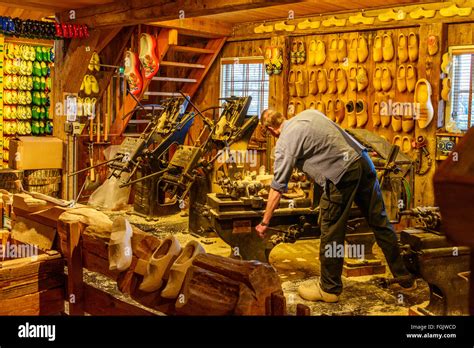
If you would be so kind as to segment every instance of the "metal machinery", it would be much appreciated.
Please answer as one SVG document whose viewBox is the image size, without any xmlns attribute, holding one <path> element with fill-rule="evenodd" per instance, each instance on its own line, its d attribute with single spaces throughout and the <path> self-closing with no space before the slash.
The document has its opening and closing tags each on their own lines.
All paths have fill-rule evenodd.
<svg viewBox="0 0 474 348">
<path fill-rule="evenodd" d="M 275 211 L 268 239 L 263 241 L 254 234 L 254 228 L 261 220 L 264 210 L 272 176 L 264 173 L 251 173 L 242 165 L 231 163 L 215 170 L 212 179 L 213 187 L 210 182 L 203 182 L 190 193 L 190 230 L 201 235 L 214 232 L 232 247 L 234 254 L 246 259 L 254 259 L 266 262 L 273 247 L 283 242 L 294 242 L 298 239 L 317 238 L 320 234 L 318 223 L 318 204 L 321 193 L 319 187 L 311 183 L 303 173 L 294 172 L 289 185 L 289 193 L 284 195 L 279 208 Z M 379 172 L 384 189 L 390 189 L 390 193 L 395 195 L 397 202 L 402 201 L 404 208 L 410 204 L 410 194 L 394 190 L 391 183 L 404 180 L 408 183 L 412 183 L 412 163 L 409 158 L 382 138 L 370 132 L 362 130 L 355 130 L 350 133 L 369 149 Z M 354 208 L 348 225 L 348 233 L 346 239 L 349 244 L 365 244 L 366 260 L 357 260 L 357 264 L 381 265 L 371 252 L 374 241 L 373 235 L 359 211 Z"/>
<path fill-rule="evenodd" d="M 411 309 L 419 314 L 428 315 L 468 315 L 469 291 L 470 249 L 467 247 L 455 246 L 449 242 L 444 234 L 440 232 L 441 222 L 441 216 L 437 207 L 418 207 L 413 209 L 400 211 L 399 216 L 416 220 L 416 227 L 403 229 L 400 234 L 400 242 L 402 246 L 402 254 L 409 270 L 417 277 L 423 278 L 429 284 L 430 296 L 429 304 L 425 307 L 416 307 Z"/>
<path fill-rule="evenodd" d="M 252 132 L 258 122 L 258 117 L 246 117 L 252 97 L 226 98 L 222 106 L 209 109 L 223 109 L 217 120 L 207 118 L 186 98 L 186 102 L 191 103 L 204 122 L 204 127 L 193 146 L 183 144 L 187 133 L 196 114 L 188 114 L 182 115 L 181 111 L 187 108 L 174 99 L 170 99 L 163 112 L 150 132 L 145 131 L 138 140 L 126 142 L 118 154 L 122 160 L 111 164 L 115 174 L 119 176 L 125 171 L 130 173 L 120 187 L 134 184 L 137 193 L 137 185 L 143 185 L 146 181 L 146 191 L 150 193 L 146 198 L 154 206 L 142 215 L 166 215 L 172 211 L 166 208 L 182 205 L 192 186 L 200 178 L 205 177 L 212 171 L 213 163 L 221 156 L 219 150 L 234 143 L 247 133 Z M 137 173 L 134 180 L 129 179 Z M 139 167 L 141 172 L 136 172 Z M 166 131 L 160 131 L 165 127 Z"/>
</svg>

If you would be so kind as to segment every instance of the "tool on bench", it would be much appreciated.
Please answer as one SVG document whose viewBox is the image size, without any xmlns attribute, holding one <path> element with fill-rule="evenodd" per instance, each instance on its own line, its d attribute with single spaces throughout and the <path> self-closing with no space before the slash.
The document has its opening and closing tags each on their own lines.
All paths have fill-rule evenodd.
<svg viewBox="0 0 474 348">
<path fill-rule="evenodd" d="M 415 145 L 415 149 L 417 156 L 415 163 L 415 173 L 419 175 L 424 175 L 429 172 L 432 166 L 432 162 L 433 162 L 429 152 L 427 148 L 427 139 L 420 135 L 416 138 Z M 423 157 L 425 157 L 427 161 L 426 169 L 425 167 L 423 170 Z"/>
<path fill-rule="evenodd" d="M 33 192 L 26 191 L 23 187 L 21 180 L 16 180 L 15 182 L 15 186 L 17 190 L 18 190 L 22 193 L 28 194 L 34 198 L 46 201 L 53 204 L 63 207 L 69 207 L 71 204 L 71 202 L 58 199 L 55 198 L 44 194 Z"/>
</svg>

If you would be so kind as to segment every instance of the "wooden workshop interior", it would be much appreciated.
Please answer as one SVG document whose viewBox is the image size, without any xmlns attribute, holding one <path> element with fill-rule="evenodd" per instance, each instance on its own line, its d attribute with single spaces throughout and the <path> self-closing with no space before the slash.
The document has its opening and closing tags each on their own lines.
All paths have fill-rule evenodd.
<svg viewBox="0 0 474 348">
<path fill-rule="evenodd" d="M 473 213 L 474 179 L 474 108 L 474 0 L 423 1 L 419 0 L 323 0 L 291 1 L 238 0 L 166 1 L 126 0 L 0 1 L 0 117 L 2 217 L 0 275 L 0 315 L 325 315 L 379 315 L 454 316 L 474 315 L 474 287 L 470 281 Z M 334 308 L 300 298 L 296 290 L 301 282 L 321 276 L 319 202 L 323 191 L 307 174 L 295 171 L 270 224 L 269 237 L 263 241 L 254 233 L 263 216 L 273 180 L 276 140 L 261 122 L 262 111 L 272 108 L 288 120 L 307 110 L 317 110 L 368 149 L 374 164 L 388 216 L 396 232 L 402 256 L 417 288 L 404 294 L 401 302 L 387 263 L 363 214 L 353 206 L 345 238 L 345 247 L 363 248 L 363 257 L 345 256 L 342 274 L 345 288 Z M 21 256 L 19 252 L 34 252 L 34 257 Z"/>
</svg>

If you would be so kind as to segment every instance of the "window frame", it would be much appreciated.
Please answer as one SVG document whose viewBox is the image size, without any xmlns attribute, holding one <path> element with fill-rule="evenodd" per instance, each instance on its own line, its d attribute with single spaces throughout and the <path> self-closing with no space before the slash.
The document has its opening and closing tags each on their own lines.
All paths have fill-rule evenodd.
<svg viewBox="0 0 474 348">
<path fill-rule="evenodd" d="M 249 56 L 247 57 L 225 57 L 220 59 L 219 90 L 219 97 L 224 98 L 222 93 L 224 89 L 223 88 L 224 82 L 223 75 L 223 71 L 222 67 L 225 65 L 246 64 L 262 64 L 262 73 L 263 81 L 267 81 L 267 89 L 263 88 L 260 89 L 261 99 L 261 105 L 257 108 L 262 110 L 256 116 L 260 117 L 260 114 L 268 105 L 270 97 L 270 83 L 269 76 L 265 73 L 264 56 Z M 267 95 L 267 99 L 265 102 L 265 91 Z M 252 104 L 254 101 L 252 99 Z"/>
<path fill-rule="evenodd" d="M 474 57 L 474 45 L 464 45 L 460 46 L 450 46 L 448 49 L 450 60 L 450 67 L 447 76 L 451 82 L 451 89 L 449 95 L 449 100 L 446 104 L 446 124 L 453 122 L 459 130 L 460 132 L 464 133 L 468 131 L 472 126 L 473 128 L 474 117 L 472 117 L 473 110 L 472 105 L 474 101 Z M 470 82 L 469 87 L 469 96 L 467 125 L 467 129 L 463 129 L 459 128 L 457 123 L 452 119 L 452 104 L 454 100 L 454 66 L 453 68 L 454 60 L 454 56 L 462 55 L 465 54 L 471 54 Z"/>
</svg>

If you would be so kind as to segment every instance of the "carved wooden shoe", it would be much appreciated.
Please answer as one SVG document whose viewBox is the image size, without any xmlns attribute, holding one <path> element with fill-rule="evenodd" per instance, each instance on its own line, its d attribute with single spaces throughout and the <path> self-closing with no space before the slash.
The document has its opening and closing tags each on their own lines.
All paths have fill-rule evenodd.
<svg viewBox="0 0 474 348">
<path fill-rule="evenodd" d="M 406 73 L 406 71 L 405 66 L 401 65 L 398 67 L 397 74 L 397 90 L 401 93 L 405 92 L 407 88 Z"/>
<path fill-rule="evenodd" d="M 316 64 L 316 60 L 317 52 L 316 54 L 317 45 L 315 40 L 311 40 L 310 42 L 308 56 L 308 66 L 315 66 Z"/>
<path fill-rule="evenodd" d="M 317 47 L 316 51 L 317 53 L 316 58 L 316 62 L 315 62 L 317 66 L 324 64 L 324 63 L 326 59 L 326 51 L 325 44 L 323 41 L 319 40 L 317 42 Z"/>
<path fill-rule="evenodd" d="M 447 52 L 443 54 L 442 59 L 441 68 L 442 72 L 448 74 L 450 69 L 451 63 L 451 58 L 449 53 Z"/>
<path fill-rule="evenodd" d="M 142 66 L 144 70 L 144 75 L 146 79 L 150 79 L 155 76 L 158 71 L 159 67 L 159 60 L 156 54 L 156 49 L 157 45 L 156 40 L 152 35 L 145 33 L 140 34 L 140 49 L 139 58 Z"/>
<path fill-rule="evenodd" d="M 435 16 L 436 12 L 436 10 L 426 10 L 421 7 L 419 7 L 417 8 L 409 13 L 409 14 L 412 19 L 431 18 Z"/>
<path fill-rule="evenodd" d="M 167 298 L 172 299 L 177 298 L 181 289 L 186 273 L 188 269 L 192 264 L 194 258 L 200 254 L 204 254 L 205 252 L 204 248 L 200 244 L 199 242 L 193 240 L 193 241 L 188 242 L 177 259 L 176 260 L 171 267 L 167 284 L 161 295 L 163 298 Z"/>
<path fill-rule="evenodd" d="M 318 69 L 317 74 L 317 78 L 318 92 L 322 94 L 326 92 L 328 87 L 327 84 L 327 76 L 326 69 Z"/>
<path fill-rule="evenodd" d="M 380 35 L 376 35 L 374 39 L 373 56 L 374 63 L 375 62 L 382 62 L 383 58 L 382 47 L 382 38 Z"/>
<path fill-rule="evenodd" d="M 411 151 L 412 147 L 412 141 L 410 137 L 408 136 L 404 136 L 402 139 L 401 151 L 406 154 L 407 154 Z"/>
<path fill-rule="evenodd" d="M 363 36 L 359 36 L 358 41 L 357 54 L 359 63 L 364 63 L 366 60 L 369 54 L 367 41 L 365 37 Z"/>
<path fill-rule="evenodd" d="M 356 126 L 359 128 L 364 127 L 368 120 L 368 118 L 367 103 L 363 100 L 358 100 L 356 104 Z"/>
<path fill-rule="evenodd" d="M 418 44 L 418 38 L 416 34 L 412 32 L 409 34 L 408 41 L 408 54 L 410 62 L 414 62 L 418 60 L 418 53 L 419 49 Z"/>
<path fill-rule="evenodd" d="M 296 115 L 302 112 L 306 109 L 305 104 L 303 101 L 299 100 L 297 101 L 296 102 L 295 107 L 295 111 Z"/>
<path fill-rule="evenodd" d="M 401 63 L 405 63 L 408 59 L 408 40 L 406 36 L 402 33 L 401 33 L 398 38 L 397 55 L 398 53 L 399 62 Z"/>
<path fill-rule="evenodd" d="M 328 293 L 321 289 L 319 283 L 315 281 L 311 281 L 306 283 L 299 286 L 298 291 L 299 296 L 308 301 L 321 301 L 325 302 L 330 303 L 338 302 L 339 296 L 334 294 Z"/>
<path fill-rule="evenodd" d="M 357 68 L 355 67 L 351 67 L 349 71 L 349 90 L 352 91 L 356 91 L 357 89 Z"/>
<path fill-rule="evenodd" d="M 377 91 L 381 91 L 382 89 L 382 68 L 378 67 L 377 67 L 374 72 L 373 81 L 373 85 L 375 90 Z"/>
<path fill-rule="evenodd" d="M 335 103 L 335 119 L 337 123 L 341 124 L 343 121 L 345 117 L 345 106 L 342 100 L 338 99 L 337 99 Z"/>
<path fill-rule="evenodd" d="M 307 71 L 305 70 L 298 70 L 296 74 L 296 80 L 295 85 L 298 98 L 299 97 L 306 97 L 308 94 L 308 92 Z"/>
<path fill-rule="evenodd" d="M 341 68 L 337 68 L 336 71 L 336 84 L 338 93 L 341 94 L 345 92 L 347 88 L 347 84 L 346 71 Z"/>
<path fill-rule="evenodd" d="M 332 93 L 330 94 L 336 93 L 337 89 L 336 80 L 336 69 L 334 68 L 330 68 L 327 75 L 327 83 L 328 87 L 327 89 L 327 93 Z"/>
<path fill-rule="evenodd" d="M 179 242 L 173 235 L 164 239 L 158 248 L 155 250 L 150 259 L 147 268 L 147 272 L 142 283 L 140 285 L 139 290 L 146 292 L 151 292 L 159 290 L 163 283 L 163 281 L 168 279 L 170 269 L 174 261 L 179 255 L 181 251 L 181 247 Z"/>
<path fill-rule="evenodd" d="M 333 38 L 330 43 L 329 45 L 328 52 L 328 58 L 330 62 L 335 63 L 338 61 L 338 39 L 334 38 Z"/>
<path fill-rule="evenodd" d="M 309 93 L 313 95 L 315 95 L 318 93 L 317 78 L 317 71 L 315 70 L 311 70 L 309 76 Z"/>
<path fill-rule="evenodd" d="M 297 95 L 296 84 L 295 86 L 296 80 L 296 71 L 294 70 L 290 70 L 288 79 L 288 83 L 289 95 L 293 97 L 296 97 Z"/>
<path fill-rule="evenodd" d="M 403 116 L 402 117 L 402 128 L 403 132 L 409 133 L 413 130 L 415 123 L 414 119 L 412 115 L 405 115 Z"/>
<path fill-rule="evenodd" d="M 108 249 L 109 269 L 114 270 L 123 271 L 129 268 L 131 264 L 133 255 L 131 243 L 133 232 L 132 228 L 128 220 L 122 217 L 117 217 L 113 222 L 112 227 L 112 231 L 109 242 Z"/>
<path fill-rule="evenodd" d="M 384 34 L 383 37 L 383 57 L 384 61 L 390 61 L 393 59 L 394 55 L 394 50 L 392 38 L 390 34 Z"/>
<path fill-rule="evenodd" d="M 439 37 L 436 35 L 430 35 L 428 38 L 428 54 L 431 56 L 433 56 L 437 54 L 439 50 Z"/>
<path fill-rule="evenodd" d="M 334 102 L 331 98 L 330 100 L 328 100 L 326 108 L 326 116 L 333 121 L 337 120 L 336 119 L 335 114 L 335 109 Z"/>
<path fill-rule="evenodd" d="M 401 150 L 402 146 L 402 137 L 399 135 L 397 135 L 393 137 L 392 141 L 392 145 L 395 145 L 398 146 Z"/>
<path fill-rule="evenodd" d="M 463 16 L 468 16 L 470 15 L 472 11 L 472 7 L 468 7 L 462 8 L 458 7 L 455 3 L 450 6 L 446 7 L 439 10 L 440 15 L 444 17 Z"/>
<path fill-rule="evenodd" d="M 316 101 L 315 105 L 316 109 L 317 110 L 324 114 L 325 116 L 326 114 L 326 107 L 324 103 L 325 102 L 320 101 Z"/>
<path fill-rule="evenodd" d="M 142 91 L 143 85 L 142 77 L 139 68 L 139 62 L 138 57 L 135 53 L 131 51 L 127 51 L 125 55 L 125 64 L 124 75 L 128 83 L 128 86 L 131 94 L 135 95 L 139 95 Z"/>
<path fill-rule="evenodd" d="M 348 57 L 350 62 L 353 63 L 357 63 L 358 61 L 358 51 L 357 53 L 358 42 L 357 38 L 353 38 L 351 41 L 349 49 Z"/>
<path fill-rule="evenodd" d="M 448 78 L 444 78 L 442 81 L 442 87 L 441 96 L 444 101 L 449 101 L 449 99 L 451 88 L 451 80 Z"/>
<path fill-rule="evenodd" d="M 372 115 L 371 113 L 372 119 L 372 123 L 373 127 L 377 127 L 380 126 L 381 122 L 380 117 L 380 107 L 378 102 L 376 101 L 374 101 L 372 109 Z"/>
<path fill-rule="evenodd" d="M 290 56 L 290 60 L 292 64 L 297 64 L 297 51 L 298 53 L 297 47 L 297 43 L 296 39 L 293 39 L 292 43 Z"/>
<path fill-rule="evenodd" d="M 288 118 L 295 116 L 296 109 L 296 105 L 295 101 L 290 101 L 288 104 L 287 112 Z"/>
<path fill-rule="evenodd" d="M 402 116 L 400 115 L 393 115 L 391 123 L 392 128 L 394 132 L 400 132 L 402 129 Z"/>
<path fill-rule="evenodd" d="M 390 110 L 388 110 L 388 103 L 384 101 L 383 100 L 380 104 L 380 118 L 382 127 L 386 128 L 390 125 L 392 118 L 392 116 Z"/>
<path fill-rule="evenodd" d="M 385 66 L 382 70 L 382 77 L 381 82 L 382 90 L 386 92 L 390 90 L 392 86 L 392 78 L 390 70 L 386 67 Z"/>
<path fill-rule="evenodd" d="M 411 64 L 407 66 L 406 71 L 406 83 L 408 92 L 412 93 L 415 89 L 415 87 L 417 79 L 417 75 L 416 68 Z"/>
<path fill-rule="evenodd" d="M 417 105 L 418 110 L 417 119 L 417 123 L 419 128 L 424 128 L 428 127 L 432 120 L 434 116 L 434 111 L 433 106 L 431 100 L 432 91 L 431 86 L 428 80 L 424 79 L 420 79 L 416 84 L 415 91 L 414 100 Z"/>
<path fill-rule="evenodd" d="M 297 52 L 296 63 L 299 64 L 303 64 L 306 60 L 306 51 L 305 44 L 303 40 L 298 40 L 297 43 Z"/>
<path fill-rule="evenodd" d="M 309 109 L 316 110 L 316 102 L 317 101 L 313 100 L 309 103 L 308 108 Z"/>
<path fill-rule="evenodd" d="M 339 62 L 343 62 L 346 59 L 347 55 L 347 45 L 345 39 L 341 38 L 338 40 L 337 49 L 337 59 Z"/>
<path fill-rule="evenodd" d="M 367 87 L 369 83 L 368 77 L 367 75 L 367 71 L 364 67 L 360 66 L 359 65 L 357 72 L 357 91 L 360 92 L 364 91 Z"/>
<path fill-rule="evenodd" d="M 346 112 L 345 116 L 347 117 L 348 123 L 348 127 L 354 128 L 356 126 L 357 122 L 356 118 L 355 103 L 352 101 L 350 101 L 346 103 Z"/>
</svg>

